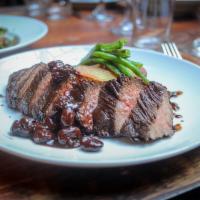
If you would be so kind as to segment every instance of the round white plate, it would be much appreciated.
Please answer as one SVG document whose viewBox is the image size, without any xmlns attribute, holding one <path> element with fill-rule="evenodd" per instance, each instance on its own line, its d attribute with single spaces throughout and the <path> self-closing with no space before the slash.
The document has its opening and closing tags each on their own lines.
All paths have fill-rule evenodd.
<svg viewBox="0 0 200 200">
<path fill-rule="evenodd" d="M 0 106 L 0 149 L 7 152 L 26 158 L 43 162 L 48 163 L 67 166 L 86 167 L 107 167 L 133 165 L 145 163 L 170 157 L 183 153 L 200 145 L 200 114 L 199 110 L 200 106 L 200 70 L 198 66 L 186 61 L 183 61 L 163 55 L 163 54 L 145 50 L 131 49 L 135 60 L 142 62 L 146 67 L 148 74 L 150 80 L 155 80 L 167 86 L 169 90 L 173 91 L 177 90 L 181 90 L 185 93 L 175 100 L 181 108 L 178 113 L 184 116 L 182 125 L 183 129 L 170 138 L 164 139 L 148 144 L 133 144 L 121 139 L 104 139 L 104 147 L 101 152 L 93 153 L 84 152 L 78 149 L 62 149 L 37 145 L 30 140 L 9 136 L 9 130 L 12 122 L 20 117 L 19 113 L 10 109 L 6 105 L 5 98 L 0 98 L 0 105 L 3 104 L 3 107 Z M 83 56 L 87 53 L 91 46 L 68 46 L 66 47 L 60 47 L 41 49 L 18 54 L 0 60 L 0 94 L 5 95 L 5 90 L 9 75 L 13 72 L 23 68 L 29 67 L 38 62 L 48 62 L 52 60 L 59 59 L 72 65 L 77 64 Z"/>
<path fill-rule="evenodd" d="M 19 38 L 19 42 L 16 45 L 1 49 L 0 50 L 0 54 L 3 53 L 27 46 L 37 41 L 46 35 L 48 31 L 48 28 L 46 24 L 40 21 L 29 17 L 17 16 L 4 15 L 0 15 L 0 27 L 4 27 L 8 29 L 8 32 L 15 35 Z"/>
</svg>

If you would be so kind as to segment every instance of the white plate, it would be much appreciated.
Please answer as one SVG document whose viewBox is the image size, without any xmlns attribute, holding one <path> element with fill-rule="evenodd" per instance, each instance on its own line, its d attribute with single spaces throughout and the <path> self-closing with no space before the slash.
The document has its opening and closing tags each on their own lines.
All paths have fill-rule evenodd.
<svg viewBox="0 0 200 200">
<path fill-rule="evenodd" d="M 200 69 L 195 65 L 189 62 L 179 60 L 151 51 L 131 49 L 135 60 L 141 61 L 147 68 L 150 80 L 155 80 L 162 83 L 167 86 L 169 90 L 180 90 L 185 91 L 183 95 L 176 100 L 182 109 L 178 112 L 184 116 L 183 129 L 172 137 L 167 139 L 163 139 L 150 144 L 131 144 L 119 139 L 104 139 L 104 147 L 101 152 L 95 153 L 89 153 L 83 152 L 78 149 L 61 149 L 37 145 L 30 140 L 9 136 L 9 129 L 13 121 L 19 118 L 20 114 L 6 107 L 5 98 L 0 98 L 0 104 L 5 104 L 0 109 L 0 120 L 1 124 L 0 131 L 0 149 L 7 152 L 29 159 L 58 165 L 84 167 L 102 167 L 121 166 L 132 165 L 150 162 L 177 155 L 194 148 L 200 145 L 200 124 L 199 126 L 200 114 L 199 110 L 200 104 Z M 0 60 L 0 94 L 5 94 L 5 89 L 9 75 L 15 71 L 32 65 L 39 62 L 48 62 L 55 59 L 60 59 L 69 64 L 76 64 L 87 53 L 91 46 L 70 46 L 66 47 L 61 47 L 42 49 L 27 52 L 8 57 Z"/>
<path fill-rule="evenodd" d="M 16 45 L 1 49 L 0 50 L 0 54 L 3 53 L 27 46 L 37 41 L 46 35 L 48 31 L 48 28 L 46 24 L 38 20 L 28 17 L 16 16 L 4 15 L 0 15 L 0 27 L 4 27 L 8 29 L 9 33 L 16 35 L 19 39 L 19 41 Z"/>
</svg>

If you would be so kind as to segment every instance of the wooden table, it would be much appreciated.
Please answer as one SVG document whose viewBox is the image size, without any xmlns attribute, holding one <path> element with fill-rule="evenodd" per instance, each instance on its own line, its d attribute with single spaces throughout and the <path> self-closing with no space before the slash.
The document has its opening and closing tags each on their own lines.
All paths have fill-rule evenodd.
<svg viewBox="0 0 200 200">
<path fill-rule="evenodd" d="M 85 199 L 94 199 L 98 200 L 119 199 L 144 199 L 148 200 L 153 199 L 165 199 L 173 197 L 200 186 L 200 149 L 196 149 L 185 154 L 169 159 L 149 164 L 131 167 L 106 169 L 76 169 L 64 167 L 53 166 L 22 159 L 2 152 L 0 152 L 0 199 L 5 200 L 44 200 Z M 60 45 L 83 44 L 112 41 L 118 38 L 109 32 L 110 27 L 108 25 L 95 23 L 74 16 L 67 19 L 58 21 L 50 21 L 43 19 L 48 25 L 49 31 L 46 37 L 25 49 L 48 47 Z M 199 25 L 197 21 L 189 21 L 185 22 L 174 22 L 172 34 L 175 41 L 179 42 L 179 33 L 191 31 L 190 37 L 198 36 L 197 28 Z M 183 55 L 188 59 L 200 64 L 200 59 L 192 57 L 188 55 Z"/>
</svg>

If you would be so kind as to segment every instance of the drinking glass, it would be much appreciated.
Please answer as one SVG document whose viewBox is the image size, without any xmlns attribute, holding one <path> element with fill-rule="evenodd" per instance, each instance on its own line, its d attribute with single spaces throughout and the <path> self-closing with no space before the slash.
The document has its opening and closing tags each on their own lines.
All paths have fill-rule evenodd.
<svg viewBox="0 0 200 200">
<path fill-rule="evenodd" d="M 186 33 L 182 33 L 178 34 L 178 37 L 180 37 L 180 39 L 178 39 L 178 46 L 181 51 L 194 56 L 199 57 L 200 57 L 200 37 L 197 37 L 196 39 L 196 33 L 195 36 L 193 36 L 193 33 L 188 33 L 188 32 Z M 200 34 L 200 28 L 199 26 L 199 31 L 198 31 Z M 193 32 L 195 33 L 197 32 Z"/>
<path fill-rule="evenodd" d="M 132 9 L 132 0 L 124 0 L 126 5 L 124 17 L 117 27 L 112 28 L 111 31 L 112 33 L 116 35 L 129 36 L 132 34 L 133 26 L 132 19 L 131 21 Z"/>
<path fill-rule="evenodd" d="M 57 1 L 51 0 L 25 0 L 26 7 L 28 12 L 29 16 L 35 17 L 40 16 L 46 16 L 50 19 L 52 20 L 56 20 L 60 19 L 65 18 L 71 14 L 71 5 L 70 0 L 55 0 Z"/>
<path fill-rule="evenodd" d="M 68 17 L 72 12 L 72 8 L 70 0 L 58 0 L 55 2 L 51 0 L 48 0 L 52 3 L 50 4 L 49 5 L 49 6 L 47 10 L 47 15 L 48 19 L 55 20 L 63 19 Z"/>
<path fill-rule="evenodd" d="M 92 12 L 90 16 L 89 15 L 88 19 L 93 20 L 100 22 L 109 22 L 113 20 L 113 16 L 109 15 L 106 11 L 106 4 L 105 0 L 99 0 L 99 2 L 97 6 Z"/>
<path fill-rule="evenodd" d="M 190 54 L 197 57 L 200 57 L 200 6 L 197 10 L 197 19 L 199 19 L 199 24 L 195 29 L 195 30 L 193 29 L 185 31 L 186 32 L 179 33 L 177 37 L 179 49 L 184 52 L 188 54 Z M 196 36 L 199 35 L 199 37 Z"/>
<path fill-rule="evenodd" d="M 46 9 L 51 2 L 53 0 L 24 0 L 28 14 L 29 16 L 34 17 L 44 15 L 46 14 Z"/>
<path fill-rule="evenodd" d="M 200 57 L 200 37 L 196 38 L 193 42 L 193 55 L 198 56 L 196 57 Z"/>
<path fill-rule="evenodd" d="M 170 40 L 171 23 L 172 25 L 173 16 L 174 4 L 174 0 L 132 0 L 133 12 L 133 21 L 134 27 L 133 31 L 132 40 L 133 45 L 139 48 L 158 49 L 160 49 L 160 46 L 162 42 Z"/>
</svg>

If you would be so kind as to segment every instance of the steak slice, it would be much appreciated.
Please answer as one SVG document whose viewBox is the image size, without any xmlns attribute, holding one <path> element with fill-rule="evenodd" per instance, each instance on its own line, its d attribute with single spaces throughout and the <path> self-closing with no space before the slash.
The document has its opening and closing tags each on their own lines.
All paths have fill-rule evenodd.
<svg viewBox="0 0 200 200">
<path fill-rule="evenodd" d="M 124 123 L 129 116 L 130 113 L 134 106 L 136 105 L 139 94 L 144 88 L 145 86 L 141 80 L 133 78 L 129 78 L 122 75 L 115 80 L 108 81 L 102 88 L 99 96 L 98 105 L 93 114 L 94 126 L 94 130 L 97 135 L 105 137 L 114 136 L 120 136 L 120 131 Z"/>
<path fill-rule="evenodd" d="M 75 74 L 72 74 L 63 81 L 63 82 L 58 85 L 56 89 L 51 91 L 50 93 L 48 102 L 46 102 L 46 104 L 42 110 L 40 111 L 46 116 L 50 116 L 54 115 L 57 111 L 57 108 L 60 107 L 65 107 L 69 101 L 70 93 L 73 88 L 75 83 L 76 83 L 75 78 L 76 80 L 76 76 L 73 75 Z"/>
<path fill-rule="evenodd" d="M 83 97 L 84 95 L 83 100 L 78 109 L 76 113 L 76 118 L 79 123 L 87 132 L 91 132 L 93 129 L 93 112 L 97 106 L 98 102 L 98 99 L 101 87 L 101 85 L 102 84 L 89 81 L 85 81 L 79 86 L 83 89 L 79 90 L 82 91 Z"/>
<path fill-rule="evenodd" d="M 14 74 L 11 74 L 9 78 L 8 83 L 6 90 L 6 94 L 7 100 L 8 105 L 12 108 L 17 109 L 18 100 L 19 100 L 18 94 L 21 88 L 24 84 L 30 74 L 32 70 L 33 69 L 29 68 L 27 69 L 23 69 L 13 73 Z"/>
<path fill-rule="evenodd" d="M 127 136 L 135 140 L 146 140 L 144 141 L 154 140 L 165 136 L 169 136 L 174 133 L 173 128 L 173 113 L 171 105 L 169 100 L 170 100 L 169 94 L 166 88 L 160 84 L 155 82 L 151 82 L 140 94 L 138 99 L 137 104 L 133 109 L 127 121 L 125 122 L 121 131 L 122 135 Z"/>
<path fill-rule="evenodd" d="M 34 96 L 36 92 L 38 87 L 40 87 L 40 83 L 45 76 L 48 72 L 48 65 L 47 65 L 43 63 L 40 63 L 32 67 L 33 69 L 29 77 L 26 81 L 22 88 L 21 89 L 19 93 L 19 98 L 21 98 L 21 99 L 18 103 L 18 108 L 23 114 L 28 115 L 29 113 L 29 108 L 32 97 L 34 97 Z"/>
<path fill-rule="evenodd" d="M 58 99 L 57 96 L 64 96 L 62 89 L 68 85 L 68 78 L 71 77 L 69 82 L 73 82 L 76 72 L 72 67 L 65 65 L 58 61 L 50 62 L 51 67 L 45 64 L 41 63 L 37 64 L 30 68 L 21 70 L 12 74 L 9 78 L 6 94 L 8 103 L 10 107 L 20 110 L 23 114 L 31 116 L 39 120 L 43 120 L 46 115 L 46 111 L 47 109 L 47 114 L 51 114 L 54 108 L 54 104 L 56 99 Z"/>
<path fill-rule="evenodd" d="M 74 80 L 76 76 L 76 72 L 72 67 L 68 65 L 63 65 L 65 64 L 60 61 L 53 61 L 48 64 L 49 68 L 49 71 L 40 83 L 32 100 L 30 104 L 31 115 L 36 119 L 43 120 L 45 117 L 54 115 L 57 111 L 56 107 L 58 103 L 62 98 L 64 99 L 66 95 L 66 94 L 72 87 L 72 83 Z"/>
<path fill-rule="evenodd" d="M 30 102 L 29 107 L 29 115 L 36 119 L 42 120 L 44 117 L 44 113 L 43 115 L 42 110 L 46 104 L 48 100 L 48 98 L 53 89 L 53 83 L 52 76 L 50 72 L 48 72 L 44 78 L 41 81 L 37 88 L 33 97 Z"/>
</svg>

